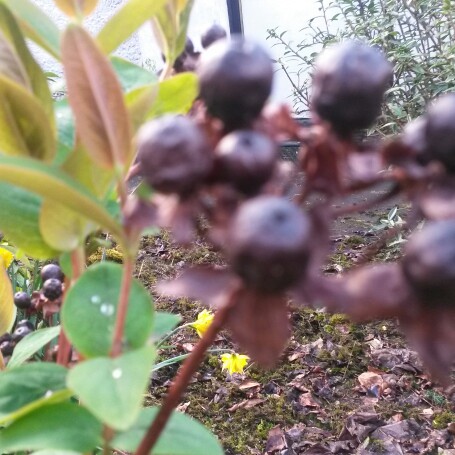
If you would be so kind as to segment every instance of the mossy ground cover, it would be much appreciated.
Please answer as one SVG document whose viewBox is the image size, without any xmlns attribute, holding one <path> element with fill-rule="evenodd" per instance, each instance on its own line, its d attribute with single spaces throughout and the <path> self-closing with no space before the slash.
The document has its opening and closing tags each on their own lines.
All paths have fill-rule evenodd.
<svg viewBox="0 0 455 455">
<path fill-rule="evenodd" d="M 183 399 L 180 408 L 212 429 L 222 442 L 228 455 L 240 455 L 270 453 L 294 454 L 339 453 L 393 453 L 388 439 L 374 437 L 376 433 L 357 434 L 352 428 L 360 428 L 359 416 L 377 415 L 378 427 L 407 421 L 418 424 L 419 432 L 403 437 L 399 444 L 404 453 L 439 454 L 442 447 L 453 448 L 453 437 L 447 430 L 455 421 L 455 402 L 450 390 L 444 391 L 431 382 L 399 331 L 395 321 L 380 321 L 364 325 L 355 325 L 343 316 L 301 308 L 291 308 L 293 335 L 280 363 L 274 370 L 265 371 L 250 363 L 244 374 L 231 377 L 222 370 L 218 352 L 210 353 L 200 368 Z M 167 232 L 143 239 L 137 262 L 136 275 L 153 293 L 156 281 L 175 277 L 183 267 L 195 264 L 223 264 L 220 256 L 201 241 L 196 241 L 190 249 L 182 249 L 172 244 Z M 332 255 L 327 268 L 328 273 L 338 273 L 349 268 L 363 247 L 376 237 L 369 235 L 368 219 L 371 228 L 383 214 L 371 212 L 359 220 L 346 218 L 341 224 L 344 230 L 333 233 Z M 196 332 L 188 327 L 176 333 L 160 350 L 159 361 L 187 353 L 198 340 Z M 193 322 L 204 307 L 186 299 L 170 300 L 156 297 L 156 308 L 180 314 L 183 322 Z M 146 400 L 148 404 L 159 403 L 165 393 L 180 364 L 173 364 L 154 373 Z M 373 261 L 390 260 L 400 255 L 400 245 L 382 249 Z M 221 333 L 212 349 L 235 349 L 227 333 Z M 282 430 L 285 450 L 270 437 Z M 376 383 L 362 384 L 361 378 L 370 376 L 377 379 Z M 333 452 L 318 451 L 320 447 L 333 447 Z M 355 433 L 347 433 L 347 426 Z"/>
</svg>

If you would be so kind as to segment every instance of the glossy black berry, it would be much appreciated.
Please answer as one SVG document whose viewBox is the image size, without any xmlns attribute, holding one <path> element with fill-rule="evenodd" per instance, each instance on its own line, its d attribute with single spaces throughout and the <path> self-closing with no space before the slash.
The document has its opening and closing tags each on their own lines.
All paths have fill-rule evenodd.
<svg viewBox="0 0 455 455">
<path fill-rule="evenodd" d="M 416 291 L 418 297 L 427 304 L 452 304 L 455 300 L 455 220 L 448 220 L 429 223 L 419 232 L 413 235 L 407 244 L 405 250 L 405 255 L 402 262 L 404 273 L 406 277 Z"/>
<path fill-rule="evenodd" d="M 278 154 L 276 144 L 266 136 L 262 134 L 247 130 L 239 130 L 226 135 L 219 143 L 215 151 L 215 169 L 220 179 L 230 183 L 241 192 L 248 195 L 256 193 L 264 183 L 268 181 L 272 174 L 275 166 Z"/>
<path fill-rule="evenodd" d="M 224 28 L 217 24 L 214 24 L 204 32 L 201 37 L 201 43 L 204 50 L 217 41 L 221 40 L 226 38 L 227 34 Z"/>
<path fill-rule="evenodd" d="M 62 287 L 62 283 L 58 279 L 52 278 L 47 280 L 46 280 L 43 285 L 43 293 L 46 298 L 53 301 L 53 300 L 57 300 L 61 296 L 63 291 Z"/>
<path fill-rule="evenodd" d="M 426 140 L 429 154 L 431 159 L 441 162 L 449 172 L 454 173 L 455 169 L 455 93 L 449 93 L 441 97 L 429 107 L 426 116 Z"/>
<path fill-rule="evenodd" d="M 25 326 L 20 326 L 16 327 L 12 335 L 12 340 L 16 343 L 18 342 L 26 336 L 33 332 L 33 329 L 31 329 L 27 326 L 23 325 Z"/>
<path fill-rule="evenodd" d="M 272 196 L 261 196 L 244 203 L 240 208 L 230 228 L 229 249 L 230 258 L 233 268 L 244 281 L 247 286 L 265 293 L 273 293 L 280 292 L 295 284 L 304 275 L 309 256 L 311 226 L 309 221 L 299 208 L 286 199 Z"/>
<path fill-rule="evenodd" d="M 271 92 L 273 77 L 273 69 L 272 62 L 269 56 L 260 46 L 237 37 L 229 41 L 223 40 L 214 44 L 202 53 L 197 72 L 199 76 L 200 88 L 200 96 L 205 103 L 209 114 L 222 120 L 227 130 L 242 128 L 248 128 L 259 115 Z"/>
<path fill-rule="evenodd" d="M 14 296 L 14 304 L 15 304 L 17 308 L 24 310 L 28 309 L 32 306 L 31 298 L 28 293 L 24 292 L 20 291 L 22 292 L 17 292 Z"/>
<path fill-rule="evenodd" d="M 62 281 L 64 280 L 64 276 L 62 271 L 60 267 L 58 265 L 54 264 L 46 264 L 41 270 L 41 275 L 42 281 L 43 283 L 49 279 L 53 278 Z"/>
<path fill-rule="evenodd" d="M 202 132 L 189 118 L 181 116 L 166 116 L 157 120 L 153 120 L 142 127 L 138 136 L 138 156 L 141 166 L 143 177 L 147 183 L 159 192 L 169 194 L 175 193 L 183 195 L 190 193 L 197 187 L 208 174 L 212 165 L 212 156 L 207 142 Z"/>
<path fill-rule="evenodd" d="M 4 357 L 12 355 L 14 350 L 15 344 L 13 341 L 7 340 L 9 341 L 6 341 L 0 342 L 0 350 L 2 354 Z"/>
<path fill-rule="evenodd" d="M 384 94 L 391 80 L 392 68 L 381 52 L 371 47 L 356 41 L 347 41 L 326 49 L 317 59 L 313 78 L 312 95 L 312 109 L 317 113 L 319 117 L 331 124 L 335 131 L 341 134 L 349 134 L 356 130 L 369 127 L 376 119 L 380 113 Z"/>
<path fill-rule="evenodd" d="M 24 319 L 16 323 L 16 329 L 19 327 L 27 327 L 31 330 L 35 329 L 33 323 L 26 319 Z"/>
</svg>

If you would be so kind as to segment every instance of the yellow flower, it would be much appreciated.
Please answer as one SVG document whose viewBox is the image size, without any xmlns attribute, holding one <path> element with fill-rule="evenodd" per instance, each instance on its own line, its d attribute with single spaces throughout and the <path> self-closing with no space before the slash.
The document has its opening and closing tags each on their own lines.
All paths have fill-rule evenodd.
<svg viewBox="0 0 455 455">
<path fill-rule="evenodd" d="M 198 314 L 198 318 L 195 322 L 190 325 L 196 330 L 199 337 L 202 337 L 204 333 L 205 333 L 212 322 L 214 317 L 213 313 L 207 310 L 204 310 Z"/>
<path fill-rule="evenodd" d="M 0 247 L 0 259 L 6 270 L 9 267 L 12 262 L 14 258 L 14 255 L 8 250 L 4 248 Z"/>
<path fill-rule="evenodd" d="M 222 370 L 227 369 L 231 375 L 234 373 L 243 373 L 245 367 L 249 359 L 249 357 L 245 355 L 235 353 L 231 354 L 226 353 L 221 356 L 222 364 Z"/>
</svg>

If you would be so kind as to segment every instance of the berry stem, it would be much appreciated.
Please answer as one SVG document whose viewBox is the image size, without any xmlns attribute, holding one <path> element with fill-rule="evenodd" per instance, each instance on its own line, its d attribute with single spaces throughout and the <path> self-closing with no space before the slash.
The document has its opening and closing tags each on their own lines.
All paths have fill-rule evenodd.
<svg viewBox="0 0 455 455">
<path fill-rule="evenodd" d="M 64 294 L 62 298 L 61 308 L 64 305 L 66 293 L 71 285 L 78 279 L 85 269 L 85 252 L 83 247 L 79 247 L 71 252 L 71 262 L 72 276 L 71 280 L 66 279 L 66 284 Z M 70 359 L 71 349 L 71 344 L 66 335 L 62 325 L 58 341 L 58 350 L 56 362 L 61 365 L 67 367 Z"/>
<path fill-rule="evenodd" d="M 230 313 L 237 301 L 237 293 L 235 290 L 231 295 L 229 301 L 215 313 L 215 317 L 205 333 L 189 356 L 184 362 L 179 370 L 175 379 L 158 413 L 141 442 L 134 455 L 148 455 L 151 451 L 165 427 L 174 409 L 180 402 L 181 396 L 187 387 L 190 380 L 193 375 L 197 370 L 204 357 L 207 350 L 212 344 L 220 330 L 223 328 Z"/>
<path fill-rule="evenodd" d="M 111 357 L 115 357 L 121 354 L 122 350 L 122 341 L 128 306 L 129 296 L 133 277 L 134 263 L 134 258 L 130 255 L 126 255 L 123 266 L 123 273 L 120 292 L 117 314 L 114 332 L 113 345 L 110 353 Z"/>
</svg>

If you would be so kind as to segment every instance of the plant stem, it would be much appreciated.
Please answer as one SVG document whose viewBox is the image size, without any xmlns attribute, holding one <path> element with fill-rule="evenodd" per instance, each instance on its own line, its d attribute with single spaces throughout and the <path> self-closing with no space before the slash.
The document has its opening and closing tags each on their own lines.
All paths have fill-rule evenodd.
<svg viewBox="0 0 455 455">
<path fill-rule="evenodd" d="M 180 401 L 181 396 L 186 388 L 192 376 L 197 370 L 204 357 L 207 350 L 214 341 L 219 331 L 223 328 L 230 313 L 237 301 L 236 298 L 237 292 L 234 291 L 226 305 L 222 307 L 217 311 L 211 324 L 188 358 L 183 363 L 173 383 L 170 388 L 169 392 L 157 415 L 140 444 L 134 455 L 148 455 L 151 451 L 158 439 L 174 409 Z"/>
<path fill-rule="evenodd" d="M 168 340 L 170 338 L 176 333 L 182 329 L 188 327 L 192 326 L 193 324 L 191 321 L 190 323 L 186 323 L 179 326 L 174 329 L 159 341 L 156 345 L 156 347 L 157 349 L 164 344 L 164 342 Z"/>
<path fill-rule="evenodd" d="M 72 251 L 71 256 L 72 276 L 71 280 L 66 279 L 65 293 L 62 298 L 62 302 L 61 306 L 63 307 L 66 294 L 70 286 L 81 276 L 85 269 L 85 253 L 84 248 L 80 246 L 76 249 Z M 70 359 L 71 345 L 65 333 L 63 326 L 62 325 L 58 341 L 58 350 L 56 362 L 66 367 Z"/>
<path fill-rule="evenodd" d="M 129 296 L 133 278 L 134 259 L 129 253 L 125 258 L 123 266 L 123 273 L 119 298 L 116 321 L 115 325 L 113 343 L 111 353 L 110 352 L 111 357 L 115 357 L 121 354 L 122 350 L 122 341 L 128 306 Z"/>
</svg>

